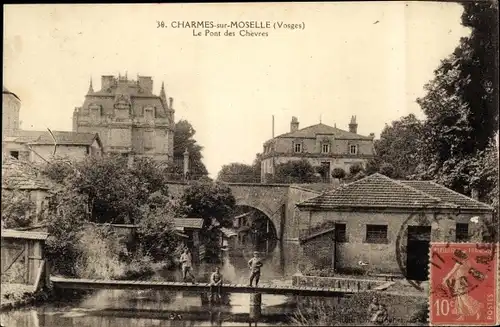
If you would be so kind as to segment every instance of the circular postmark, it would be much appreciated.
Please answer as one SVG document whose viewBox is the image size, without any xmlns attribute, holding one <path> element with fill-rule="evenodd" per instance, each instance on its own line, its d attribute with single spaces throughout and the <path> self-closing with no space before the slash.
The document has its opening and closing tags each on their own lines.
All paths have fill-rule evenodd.
<svg viewBox="0 0 500 327">
<path fill-rule="evenodd" d="M 429 292 L 442 292 L 443 288 L 448 289 L 448 294 L 454 294 L 449 292 L 451 289 L 455 290 L 455 296 L 459 288 L 458 293 L 469 292 L 478 287 L 478 284 L 485 280 L 486 273 L 493 274 L 487 269 L 491 269 L 491 263 L 495 260 L 496 250 L 495 242 L 485 243 L 476 242 L 474 245 L 474 250 L 469 250 L 469 255 L 460 249 L 448 249 L 453 245 L 462 243 L 455 243 L 455 235 L 454 230 L 457 219 L 448 215 L 433 214 L 432 216 L 426 215 L 423 211 L 411 213 L 407 219 L 403 222 L 397 235 L 395 244 L 396 248 L 396 260 L 400 271 L 406 279 L 409 284 L 419 291 L 423 291 L 422 282 L 409 278 L 410 274 L 407 265 L 408 247 L 408 231 L 410 226 L 415 227 L 420 226 L 430 228 L 418 236 L 428 241 L 430 250 L 427 254 L 429 255 L 429 270 L 431 265 L 440 265 L 432 260 L 434 259 L 440 260 L 438 256 L 432 252 L 431 240 L 443 240 L 442 246 L 453 252 L 453 256 L 448 260 L 453 260 L 453 264 L 460 262 L 465 266 L 460 269 L 461 272 L 465 271 L 471 276 L 464 276 L 458 279 L 461 287 L 456 287 L 457 280 L 448 280 L 451 287 L 445 287 L 446 281 L 441 288 L 435 289 L 429 283 Z M 468 236 L 473 239 L 481 239 L 484 226 L 481 226 Z M 466 260 L 474 260 L 473 264 Z M 467 264 L 469 265 L 468 269 L 464 269 Z M 478 217 L 472 217 L 472 221 Z"/>
</svg>

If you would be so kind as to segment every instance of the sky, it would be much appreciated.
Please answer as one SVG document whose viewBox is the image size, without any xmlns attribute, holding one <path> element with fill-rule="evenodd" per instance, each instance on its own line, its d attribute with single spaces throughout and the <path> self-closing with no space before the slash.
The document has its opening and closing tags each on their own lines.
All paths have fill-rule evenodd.
<svg viewBox="0 0 500 327">
<path fill-rule="evenodd" d="M 187 119 L 196 130 L 195 138 L 203 148 L 204 162 L 211 176 L 215 178 L 222 165 L 234 162 L 251 163 L 266 141 L 272 137 L 272 116 L 275 116 L 275 135 L 289 132 L 292 115 L 298 117 L 300 129 L 320 122 L 346 130 L 351 116 L 356 114 L 359 134 L 366 135 L 373 132 L 378 137 L 385 124 L 411 113 L 425 118 L 415 100 L 425 94 L 424 86 L 432 77 L 441 60 L 448 56 L 458 44 L 460 37 L 469 35 L 469 30 L 459 24 L 462 8 L 458 3 L 418 2 L 387 2 L 208 4 L 82 5 L 4 5 L 4 40 L 3 85 L 21 98 L 21 128 L 29 130 L 71 130 L 73 109 L 82 105 L 91 78 L 95 89 L 100 89 L 101 75 L 152 76 L 154 92 L 159 95 L 161 83 L 165 83 L 167 96 L 174 97 L 175 120 Z M 266 32 L 267 36 L 239 36 L 240 28 L 212 28 L 211 32 L 221 31 L 221 36 L 205 36 L 205 28 L 173 28 L 183 21 L 210 21 L 216 24 L 244 21 L 262 23 L 270 22 L 271 29 L 242 28 L 251 32 Z M 303 26 L 296 29 L 273 28 L 275 22 Z M 234 32 L 236 36 L 223 36 L 226 30 Z M 161 21 L 166 28 L 157 28 Z"/>
</svg>

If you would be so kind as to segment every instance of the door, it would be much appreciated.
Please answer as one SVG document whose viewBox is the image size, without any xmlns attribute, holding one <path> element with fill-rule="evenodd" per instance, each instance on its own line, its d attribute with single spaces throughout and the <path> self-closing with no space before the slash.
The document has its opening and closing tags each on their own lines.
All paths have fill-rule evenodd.
<svg viewBox="0 0 500 327">
<path fill-rule="evenodd" d="M 406 271 L 406 277 L 410 280 L 423 281 L 428 280 L 429 250 L 430 248 L 431 226 L 408 226 L 408 236 L 406 254 L 407 254 Z"/>
</svg>

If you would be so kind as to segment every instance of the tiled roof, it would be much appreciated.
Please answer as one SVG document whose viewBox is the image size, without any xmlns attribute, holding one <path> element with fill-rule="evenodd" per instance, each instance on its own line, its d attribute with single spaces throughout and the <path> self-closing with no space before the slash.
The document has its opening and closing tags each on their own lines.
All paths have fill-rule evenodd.
<svg viewBox="0 0 500 327">
<path fill-rule="evenodd" d="M 336 180 L 332 183 L 310 183 L 292 184 L 292 186 L 296 186 L 300 188 L 310 190 L 316 192 L 323 193 L 329 191 L 331 191 L 340 186 L 338 182 Z"/>
<path fill-rule="evenodd" d="M 96 133 L 84 133 L 64 131 L 53 131 L 54 136 L 58 144 L 63 145 L 91 145 L 98 136 Z M 22 131 L 18 131 L 13 135 L 14 139 L 15 137 L 14 142 L 24 143 L 41 144 L 45 145 L 48 144 L 54 144 L 54 140 L 48 131 L 28 131 L 24 130 Z"/>
<path fill-rule="evenodd" d="M 47 190 L 52 187 L 52 183 L 47 179 L 42 177 L 33 164 L 15 159 L 11 157 L 7 157 L 2 159 L 2 189 L 15 189 L 28 190 L 43 189 Z"/>
<path fill-rule="evenodd" d="M 203 219 L 201 218 L 178 218 L 174 219 L 174 224 L 176 228 L 186 228 L 197 229 L 201 229 L 203 225 Z"/>
<path fill-rule="evenodd" d="M 333 127 L 321 123 L 304 128 L 296 131 L 283 134 L 276 137 L 277 138 L 316 138 L 316 134 L 328 134 L 333 136 L 338 139 L 351 139 L 372 140 L 372 137 L 363 136 Z"/>
<path fill-rule="evenodd" d="M 404 184 L 424 192 L 432 196 L 440 198 L 441 200 L 456 204 L 461 208 L 467 209 L 471 209 L 494 210 L 491 206 L 468 197 L 464 195 L 454 191 L 444 186 L 431 181 L 400 181 Z"/>
<path fill-rule="evenodd" d="M 446 202 L 441 199 L 428 194 L 380 174 L 377 173 L 364 178 L 298 204 L 299 207 L 312 207 L 318 209 L 333 209 L 363 207 L 368 208 L 421 208 L 425 207 L 432 208 L 458 208 L 456 204 Z"/>
</svg>

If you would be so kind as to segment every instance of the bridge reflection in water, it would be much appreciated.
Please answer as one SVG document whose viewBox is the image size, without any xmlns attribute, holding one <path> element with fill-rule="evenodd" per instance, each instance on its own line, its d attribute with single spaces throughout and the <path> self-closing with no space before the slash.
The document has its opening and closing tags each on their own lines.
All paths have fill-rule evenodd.
<svg viewBox="0 0 500 327">
<path fill-rule="evenodd" d="M 254 311 L 249 304 L 248 294 L 243 295 L 246 299 L 239 294 L 229 294 L 231 305 L 213 305 L 201 304 L 200 294 L 184 294 L 180 292 L 176 294 L 161 294 L 157 297 L 160 301 L 155 303 L 151 294 L 139 297 L 136 291 L 102 291 L 85 301 L 75 308 L 56 306 L 47 306 L 34 310 L 20 310 L 2 314 L 2 326 L 35 327 L 82 327 L 90 326 L 113 327 L 186 326 L 257 326 L 271 326 L 286 323 L 288 316 L 293 310 L 293 304 L 288 302 L 285 297 L 270 296 L 263 300 L 269 304 L 263 310 Z"/>
<path fill-rule="evenodd" d="M 88 327 L 92 326 L 115 327 L 168 326 L 245 326 L 254 325 L 265 326 L 288 325 L 287 320 L 295 310 L 297 300 L 295 296 L 273 295 L 262 295 L 262 305 L 260 309 L 251 307 L 250 294 L 229 294 L 225 305 L 217 306 L 210 306 L 199 293 L 187 292 L 103 290 L 96 292 L 84 300 L 60 304 L 47 304 L 34 310 L 17 310 L 1 314 L 3 326 L 36 327 Z M 263 251 L 264 265 L 260 284 L 282 282 L 282 277 L 289 277 L 295 273 L 298 261 L 296 244 L 278 244 L 267 254 Z M 256 244 L 249 244 L 245 251 L 227 251 L 222 268 L 224 279 L 231 283 L 247 283 L 249 273 L 247 262 Z M 195 275 L 200 276 L 199 282 L 208 280 L 208 274 L 214 268 L 210 265 L 196 267 Z M 159 280 L 179 280 L 180 272 L 164 271 Z M 177 313 L 182 318 L 177 320 Z"/>
</svg>

